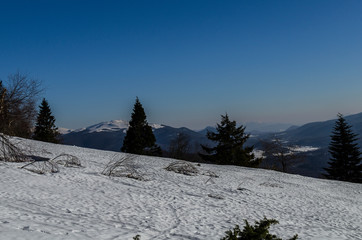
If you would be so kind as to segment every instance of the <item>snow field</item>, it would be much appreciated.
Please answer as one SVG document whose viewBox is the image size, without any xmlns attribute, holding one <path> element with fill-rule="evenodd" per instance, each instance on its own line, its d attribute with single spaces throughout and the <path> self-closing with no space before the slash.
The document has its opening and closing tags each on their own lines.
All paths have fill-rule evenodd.
<svg viewBox="0 0 362 240">
<path fill-rule="evenodd" d="M 149 181 L 140 181 L 124 177 L 108 177 L 100 174 L 106 165 L 111 159 L 124 156 L 123 152 L 119 153 L 52 144 L 21 139 L 21 147 L 30 155 L 52 158 L 60 154 L 65 153 L 77 156 L 82 162 L 83 168 L 70 168 L 60 167 L 60 172 L 41 175 L 19 168 L 25 163 L 0 163 L 0 239 L 132 239 L 136 234 L 140 234 L 142 240 L 151 239 L 219 239 L 224 236 L 224 232 L 238 224 L 242 227 L 244 218 L 251 223 L 264 217 L 276 219 L 281 223 L 272 227 L 270 231 L 285 239 L 297 233 L 301 239 L 362 239 L 362 185 L 335 181 L 316 179 L 260 169 L 202 164 L 198 168 L 199 172 L 198 176 L 189 176 L 167 171 L 163 169 L 176 160 L 172 159 L 138 156 L 132 166 Z M 211 178 L 205 174 L 209 171 L 216 173 L 219 178 Z"/>
</svg>

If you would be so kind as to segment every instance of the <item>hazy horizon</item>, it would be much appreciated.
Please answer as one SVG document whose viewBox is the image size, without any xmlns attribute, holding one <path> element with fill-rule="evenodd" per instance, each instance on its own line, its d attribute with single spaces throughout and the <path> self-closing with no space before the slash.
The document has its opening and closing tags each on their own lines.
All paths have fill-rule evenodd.
<svg viewBox="0 0 362 240">
<path fill-rule="evenodd" d="M 256 121 L 240 122 L 236 121 L 238 125 L 241 125 L 246 126 L 247 130 L 258 130 L 258 128 L 265 128 L 269 126 L 270 127 L 274 128 L 279 125 L 284 125 L 286 129 L 292 126 L 296 126 L 299 127 L 306 124 L 316 122 L 322 122 L 337 119 L 337 115 L 333 117 L 328 119 L 323 119 L 305 122 L 299 124 L 284 122 L 270 122 Z M 220 120 L 213 124 L 207 125 L 200 125 L 200 127 L 196 128 L 185 125 L 175 125 L 169 124 L 162 122 L 152 122 L 148 121 L 149 124 L 156 124 L 163 125 L 176 128 L 185 127 L 191 130 L 198 131 L 204 130 L 205 128 L 210 127 L 216 127 L 216 124 L 220 123 Z M 101 120 L 97 122 L 94 122 L 86 124 L 76 128 L 68 128 L 63 126 L 59 126 L 57 127 L 69 130 L 77 130 L 89 127 L 96 125 L 100 123 L 106 123 L 108 122 L 121 120 L 129 123 L 130 119 L 109 119 L 107 120 Z M 351 115 L 360 114 L 358 113 L 354 113 L 352 114 L 341 114 L 346 117 L 347 117 Z M 231 119 L 229 120 L 233 120 L 235 119 Z"/>
<path fill-rule="evenodd" d="M 1 2 L 0 24 L 2 31 L 0 42 L 1 49 L 0 80 L 6 80 L 7 76 L 18 71 L 43 82 L 46 93 L 42 96 L 47 99 L 55 117 L 57 126 L 71 129 L 75 129 L 114 119 L 130 120 L 135 97 L 138 96 L 145 109 L 148 122 L 197 129 L 218 124 L 221 114 L 229 113 L 231 119 L 239 123 L 256 122 L 285 123 L 300 125 L 310 122 L 334 119 L 339 112 L 346 115 L 362 112 L 362 13 L 362 2 L 329 0 L 308 1 L 111 1 L 20 1 Z"/>
</svg>

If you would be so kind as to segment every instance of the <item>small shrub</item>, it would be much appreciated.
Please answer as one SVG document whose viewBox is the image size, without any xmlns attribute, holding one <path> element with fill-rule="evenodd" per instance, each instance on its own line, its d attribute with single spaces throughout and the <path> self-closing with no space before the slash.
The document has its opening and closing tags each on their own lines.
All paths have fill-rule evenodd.
<svg viewBox="0 0 362 240">
<path fill-rule="evenodd" d="M 103 175 L 115 177 L 126 177 L 134 179 L 143 181 L 147 181 L 142 174 L 137 171 L 133 163 L 133 162 L 136 157 L 135 155 L 126 154 L 119 157 L 118 156 L 120 155 L 115 155 L 111 161 L 106 165 L 102 172 Z"/>
<path fill-rule="evenodd" d="M 81 166 L 80 159 L 75 156 L 68 154 L 63 153 L 51 159 L 42 157 L 35 156 L 31 156 L 29 157 L 33 160 L 31 162 L 21 167 L 22 168 L 32 172 L 40 174 L 51 173 L 55 173 L 59 172 L 59 168 L 58 165 L 62 165 L 66 167 L 79 167 Z"/>
<path fill-rule="evenodd" d="M 141 240 L 140 237 L 141 236 L 137 234 L 134 238 L 133 236 L 133 240 Z"/>
<path fill-rule="evenodd" d="M 44 161 L 33 161 L 21 167 L 29 171 L 39 174 L 51 173 L 55 173 L 59 172 L 59 168 L 56 162 L 55 162 L 51 160 L 48 160 Z"/>
<path fill-rule="evenodd" d="M 170 164 L 165 168 L 168 171 L 172 171 L 176 173 L 192 176 L 196 176 L 199 172 L 197 168 L 192 164 L 188 162 L 181 161 L 177 161 Z"/>
<path fill-rule="evenodd" d="M 256 221 L 254 226 L 250 225 L 247 220 L 244 220 L 246 225 L 243 230 L 242 232 L 237 224 L 234 228 L 232 232 L 231 230 L 226 231 L 226 236 L 220 240 L 283 240 L 275 235 L 273 235 L 269 233 L 269 229 L 271 225 L 274 225 L 279 223 L 277 220 L 273 219 L 267 219 L 265 216 L 264 219 L 260 221 Z M 297 234 L 288 240 L 294 240 L 298 239 L 298 235 Z"/>
<path fill-rule="evenodd" d="M 81 162 L 79 158 L 73 155 L 68 154 L 64 153 L 61 154 L 52 159 L 52 161 L 54 161 L 58 164 L 62 165 L 66 167 L 81 167 Z"/>
</svg>

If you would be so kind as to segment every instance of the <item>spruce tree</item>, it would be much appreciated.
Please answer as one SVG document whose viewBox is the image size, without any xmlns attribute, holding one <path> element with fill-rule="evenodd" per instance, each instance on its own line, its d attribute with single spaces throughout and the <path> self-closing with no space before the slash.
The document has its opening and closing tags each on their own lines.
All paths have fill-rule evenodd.
<svg viewBox="0 0 362 240">
<path fill-rule="evenodd" d="M 351 127 L 344 118 L 342 114 L 338 114 L 338 118 L 335 124 L 334 129 L 331 136 L 331 142 L 329 146 L 329 152 L 331 156 L 329 163 L 328 161 L 329 167 L 325 169 L 327 173 L 323 175 L 329 179 L 345 181 L 362 183 L 362 172 L 361 153 L 358 146 L 359 145 L 355 142 L 359 139 L 357 137 L 358 135 L 352 132 Z"/>
<path fill-rule="evenodd" d="M 208 139 L 217 142 L 216 146 L 211 148 L 203 145 L 201 145 L 202 149 L 208 154 L 199 154 L 203 160 L 220 164 L 227 164 L 243 166 L 252 167 L 257 167 L 260 163 L 262 159 L 260 158 L 255 158 L 253 151 L 254 147 L 252 146 L 244 147 L 245 142 L 249 139 L 249 134 L 245 134 L 245 126 L 236 127 L 236 121 L 230 121 L 227 113 L 225 116 L 221 114 L 221 123 L 216 126 L 217 133 L 212 132 L 208 131 L 207 134 Z"/>
<path fill-rule="evenodd" d="M 149 126 L 146 119 L 146 115 L 144 109 L 137 96 L 134 106 L 133 111 L 127 132 L 123 142 L 123 145 L 121 149 L 122 153 L 123 152 L 144 155 L 162 156 L 161 148 L 155 144 L 156 140 L 152 130 L 151 126 Z"/>
<path fill-rule="evenodd" d="M 47 101 L 46 101 L 44 97 L 41 104 L 39 107 L 40 109 L 38 114 L 37 119 L 36 125 L 33 137 L 33 139 L 46 142 L 59 143 L 59 138 L 58 140 L 59 134 L 57 128 L 55 125 L 55 119 L 51 112 L 51 110 Z"/>
</svg>

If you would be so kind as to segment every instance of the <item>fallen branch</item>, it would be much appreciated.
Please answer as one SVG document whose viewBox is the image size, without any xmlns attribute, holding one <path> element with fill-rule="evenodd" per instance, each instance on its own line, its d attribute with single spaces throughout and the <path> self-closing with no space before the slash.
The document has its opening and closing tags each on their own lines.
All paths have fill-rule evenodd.
<svg viewBox="0 0 362 240">
<path fill-rule="evenodd" d="M 0 133 L 0 161 L 9 162 L 23 162 L 27 161 L 27 159 L 20 149 L 14 144 L 9 140 L 8 136 L 4 135 L 5 134 Z"/>
</svg>

